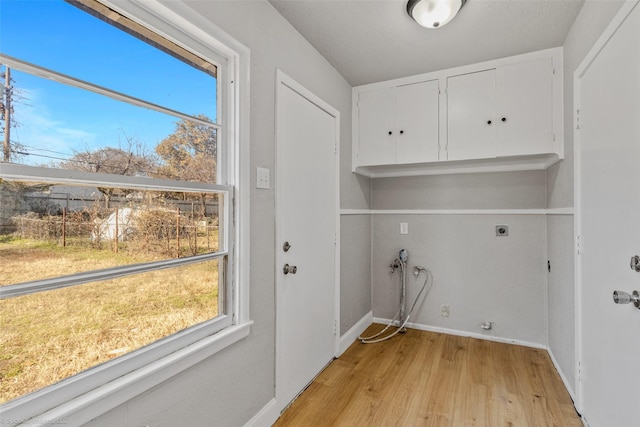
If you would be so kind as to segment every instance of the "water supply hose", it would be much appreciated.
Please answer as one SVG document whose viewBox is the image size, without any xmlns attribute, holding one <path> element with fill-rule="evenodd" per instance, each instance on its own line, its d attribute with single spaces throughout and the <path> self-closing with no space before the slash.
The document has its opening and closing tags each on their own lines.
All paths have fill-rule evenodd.
<svg viewBox="0 0 640 427">
<path fill-rule="evenodd" d="M 366 337 L 360 336 L 357 338 L 364 344 L 369 344 L 381 342 L 391 338 L 399 333 L 403 331 L 423 293 L 426 289 L 425 298 L 430 291 L 433 284 L 433 276 L 429 269 L 418 266 L 413 267 L 419 274 L 424 272 L 426 276 L 425 280 L 412 305 L 406 319 L 400 321 L 400 326 L 394 331 L 387 335 L 383 335 L 386 331 L 390 329 L 399 318 L 403 315 L 404 307 L 404 300 L 401 305 L 400 309 L 386 327 L 379 332 L 371 336 Z M 406 280 L 406 264 L 402 267 L 403 262 L 400 262 L 403 277 L 403 281 Z M 403 293 L 402 298 L 404 299 L 405 295 L 404 292 L 404 282 L 403 285 Z"/>
</svg>

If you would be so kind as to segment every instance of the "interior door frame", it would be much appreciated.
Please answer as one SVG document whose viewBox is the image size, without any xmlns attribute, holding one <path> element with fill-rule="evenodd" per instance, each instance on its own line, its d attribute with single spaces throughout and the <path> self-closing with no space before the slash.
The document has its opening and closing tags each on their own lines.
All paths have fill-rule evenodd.
<svg viewBox="0 0 640 427">
<path fill-rule="evenodd" d="M 584 411 L 584 383 L 581 377 L 581 362 L 583 358 L 583 324 L 582 263 L 581 255 L 582 251 L 582 227 L 581 196 L 582 192 L 581 171 L 581 133 L 574 131 L 574 203 L 575 207 L 574 228 L 575 245 L 574 258 L 574 281 L 575 327 L 576 338 L 575 343 L 576 385 L 575 383 L 576 393 L 574 405 L 581 415 Z M 612 20 L 587 54 L 574 73 L 573 83 L 574 87 L 574 119 L 573 123 L 574 129 L 580 129 L 581 89 L 581 81 L 593 62 L 630 13 L 639 4 L 640 0 L 626 0 Z"/>
<path fill-rule="evenodd" d="M 276 171 L 275 190 L 275 213 L 276 217 L 275 226 L 274 255 L 277 251 L 282 250 L 278 227 L 279 203 L 281 199 L 279 195 L 278 176 L 278 119 L 279 103 L 281 99 L 280 92 L 284 86 L 292 90 L 334 118 L 335 124 L 335 189 L 335 219 L 334 271 L 335 275 L 334 304 L 332 308 L 334 312 L 334 337 L 333 354 L 336 358 L 339 350 L 340 334 L 340 112 L 322 99 L 287 75 L 281 69 L 276 69 L 275 96 L 275 165 Z M 277 254 L 274 258 L 274 279 L 276 296 L 275 363 L 275 400 L 279 411 L 283 410 L 290 402 L 283 402 L 279 392 L 281 356 L 282 352 L 278 338 L 278 328 L 282 321 L 279 306 L 279 285 L 282 279 L 282 269 L 277 263 L 278 259 Z"/>
</svg>

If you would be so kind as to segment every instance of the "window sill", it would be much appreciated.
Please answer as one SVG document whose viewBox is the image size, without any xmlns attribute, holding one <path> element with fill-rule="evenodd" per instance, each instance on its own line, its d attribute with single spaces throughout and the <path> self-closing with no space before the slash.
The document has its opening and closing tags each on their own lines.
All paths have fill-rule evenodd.
<svg viewBox="0 0 640 427">
<path fill-rule="evenodd" d="M 240 325 L 234 325 L 205 338 L 106 384 L 102 385 L 91 391 L 77 397 L 44 413 L 35 415 L 29 420 L 15 420 L 9 425 L 17 425 L 21 422 L 30 425 L 49 425 L 57 423 L 79 425 L 87 422 L 126 402 L 200 362 L 231 345 L 248 336 L 253 322 L 249 321 Z"/>
</svg>

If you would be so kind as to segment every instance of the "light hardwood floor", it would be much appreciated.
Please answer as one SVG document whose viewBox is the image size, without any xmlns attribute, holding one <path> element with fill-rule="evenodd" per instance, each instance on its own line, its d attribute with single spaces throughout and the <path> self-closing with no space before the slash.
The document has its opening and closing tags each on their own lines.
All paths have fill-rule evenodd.
<svg viewBox="0 0 640 427">
<path fill-rule="evenodd" d="M 456 427 L 477 426 L 496 427 L 500 426 L 527 427 L 560 426 L 582 426 L 569 395 L 545 350 L 469 338 L 408 329 L 407 334 L 401 334 L 385 342 L 374 344 L 355 343 L 339 358 L 332 362 L 282 415 L 274 426 L 447 426 Z M 365 334 L 380 330 L 381 325 L 372 325 Z"/>
</svg>

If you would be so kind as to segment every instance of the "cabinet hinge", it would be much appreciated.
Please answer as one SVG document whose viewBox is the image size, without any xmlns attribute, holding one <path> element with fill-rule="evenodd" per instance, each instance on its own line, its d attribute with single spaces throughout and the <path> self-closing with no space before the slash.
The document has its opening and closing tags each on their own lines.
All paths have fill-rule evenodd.
<svg viewBox="0 0 640 427">
<path fill-rule="evenodd" d="M 583 381 L 582 372 L 582 368 L 581 361 L 578 361 L 577 366 L 577 378 L 579 382 L 581 382 Z"/>
<path fill-rule="evenodd" d="M 334 154 L 337 154 L 337 141 L 334 141 Z"/>
<path fill-rule="evenodd" d="M 578 254 L 582 254 L 583 250 L 582 237 L 581 235 L 577 235 L 576 238 L 576 253 Z"/>
<path fill-rule="evenodd" d="M 337 320 L 334 320 L 334 327 L 333 332 L 334 336 L 337 335 L 338 329 Z"/>
<path fill-rule="evenodd" d="M 580 111 L 578 108 L 576 111 L 576 129 L 579 130 L 580 128 Z"/>
</svg>

